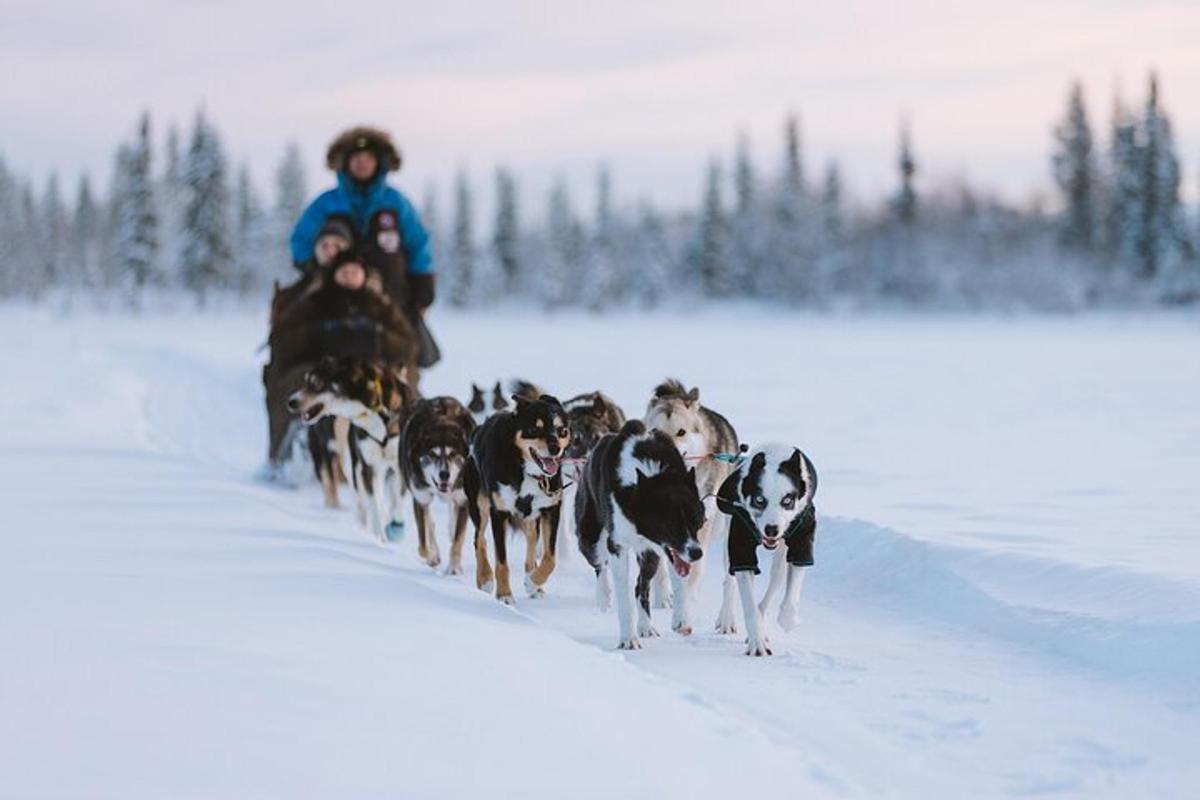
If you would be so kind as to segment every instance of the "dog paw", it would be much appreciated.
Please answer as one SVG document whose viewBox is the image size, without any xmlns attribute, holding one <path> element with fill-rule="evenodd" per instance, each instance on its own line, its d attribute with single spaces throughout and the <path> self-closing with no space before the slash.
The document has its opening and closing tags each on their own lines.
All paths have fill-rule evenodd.
<svg viewBox="0 0 1200 800">
<path fill-rule="evenodd" d="M 443 574 L 447 576 L 456 576 L 461 575 L 463 571 L 461 565 L 462 564 L 455 564 L 451 563 L 443 570 Z"/>
<path fill-rule="evenodd" d="M 638 629 L 638 636 L 642 638 L 659 638 L 661 635 L 653 625 L 649 623 L 644 624 L 639 624 Z"/>
<path fill-rule="evenodd" d="M 436 569 L 440 566 L 441 562 L 440 556 L 436 555 L 435 556 L 426 558 L 425 562 L 431 569 Z"/>
<path fill-rule="evenodd" d="M 511 606 L 515 606 L 515 598 L 510 594 L 508 595 L 501 595 L 496 598 L 499 602 L 505 605 Z"/>
<path fill-rule="evenodd" d="M 759 639 L 755 640 L 748 640 L 747 645 L 746 655 L 756 657 L 771 656 L 773 653 L 765 639 Z"/>
<path fill-rule="evenodd" d="M 693 632 L 693 626 L 687 623 L 677 623 L 672 626 L 673 631 L 682 636 L 690 636 Z"/>
<path fill-rule="evenodd" d="M 637 637 L 629 637 L 631 638 L 624 639 L 619 642 L 617 649 L 620 650 L 638 650 L 642 649 L 642 645 L 640 641 Z"/>
<path fill-rule="evenodd" d="M 530 599 L 540 599 L 545 597 L 546 593 L 543 587 L 535 587 L 526 591 Z"/>
<path fill-rule="evenodd" d="M 736 619 L 733 613 L 724 608 L 722 608 L 715 622 L 715 629 L 719 634 L 726 635 L 737 633 Z"/>
<path fill-rule="evenodd" d="M 494 585 L 495 587 L 494 579 L 490 579 L 478 585 L 478 589 L 483 592 L 490 594 L 494 591 Z"/>
<path fill-rule="evenodd" d="M 784 631 L 791 631 L 798 625 L 799 617 L 795 606 L 784 605 L 780 609 L 777 618 L 778 623 Z"/>
</svg>

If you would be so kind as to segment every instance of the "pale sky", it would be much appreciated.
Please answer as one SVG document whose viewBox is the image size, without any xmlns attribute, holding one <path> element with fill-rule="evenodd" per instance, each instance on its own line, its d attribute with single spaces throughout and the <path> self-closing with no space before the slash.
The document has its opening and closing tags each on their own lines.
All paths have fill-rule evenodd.
<svg viewBox="0 0 1200 800">
<path fill-rule="evenodd" d="M 490 195 L 493 165 L 506 162 L 521 176 L 525 204 L 539 212 L 548 181 L 559 173 L 584 188 L 576 203 L 587 206 L 596 162 L 611 163 L 617 198 L 629 203 L 644 195 L 673 208 L 695 200 L 707 158 L 730 155 L 738 131 L 747 132 L 761 170 L 778 166 L 783 115 L 794 108 L 802 117 L 807 170 L 814 177 L 830 157 L 840 160 L 852 195 L 870 201 L 892 186 L 898 119 L 910 118 L 923 181 L 961 177 L 1017 200 L 1048 189 L 1049 137 L 1072 77 L 1085 81 L 1090 116 L 1106 142 L 1113 90 L 1140 103 L 1148 69 L 1157 68 L 1184 160 L 1187 195 L 1194 196 L 1200 147 L 1200 2 L 1009 0 L 1002 2 L 788 2 L 781 0 L 614 2 L 359 2 L 306 7 L 294 2 L 220 2 L 0 0 L 0 153 L 12 169 L 39 182 L 56 169 L 71 195 L 82 170 L 106 185 L 114 145 L 129 134 L 141 109 L 151 109 L 159 138 L 170 121 L 187 128 L 202 102 L 237 162 L 247 161 L 264 186 L 287 139 L 300 142 L 313 190 L 331 180 L 321 163 L 326 142 L 343 126 L 368 121 L 391 129 L 407 159 L 399 184 L 418 198 L 432 181 L 440 184 L 444 209 L 449 179 L 460 165 Z"/>
</svg>

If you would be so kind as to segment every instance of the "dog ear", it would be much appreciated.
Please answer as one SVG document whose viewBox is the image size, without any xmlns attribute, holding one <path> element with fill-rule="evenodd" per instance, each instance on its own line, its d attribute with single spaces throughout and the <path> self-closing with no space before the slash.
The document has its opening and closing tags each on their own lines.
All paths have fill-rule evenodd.
<svg viewBox="0 0 1200 800">
<path fill-rule="evenodd" d="M 699 400 L 699 391 L 698 387 L 694 387 L 688 391 L 685 397 L 685 403 L 690 406 Z"/>
<path fill-rule="evenodd" d="M 542 394 L 538 399 L 539 401 L 555 406 L 561 407 L 561 403 L 555 396 L 547 394 Z"/>
<path fill-rule="evenodd" d="M 597 415 L 601 415 L 606 414 L 607 406 L 603 397 L 598 391 L 593 397 L 592 408 L 593 412 Z"/>
</svg>

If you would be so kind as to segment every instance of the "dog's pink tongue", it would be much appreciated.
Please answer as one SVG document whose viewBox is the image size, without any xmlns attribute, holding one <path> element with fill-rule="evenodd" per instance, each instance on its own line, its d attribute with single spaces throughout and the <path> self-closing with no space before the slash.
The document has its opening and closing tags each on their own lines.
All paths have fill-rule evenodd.
<svg viewBox="0 0 1200 800">
<path fill-rule="evenodd" d="M 687 578 L 690 572 L 691 564 L 678 557 L 673 555 L 671 559 L 674 569 L 681 578 Z"/>
</svg>

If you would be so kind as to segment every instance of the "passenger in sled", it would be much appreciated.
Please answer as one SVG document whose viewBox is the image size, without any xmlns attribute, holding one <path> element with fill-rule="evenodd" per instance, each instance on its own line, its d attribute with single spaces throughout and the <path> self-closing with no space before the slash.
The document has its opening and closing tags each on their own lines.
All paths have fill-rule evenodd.
<svg viewBox="0 0 1200 800">
<path fill-rule="evenodd" d="M 329 264 L 318 267 L 287 304 L 276 303 L 269 340 L 271 359 L 264 371 L 269 427 L 269 466 L 274 470 L 290 455 L 293 438 L 300 429 L 299 421 L 287 410 L 287 398 L 301 386 L 306 372 L 323 357 L 329 355 L 382 360 L 402 367 L 415 383 L 419 345 L 408 316 L 383 293 L 372 287 L 379 279 L 372 279 L 364 255 L 352 248 L 337 253 Z"/>
</svg>

